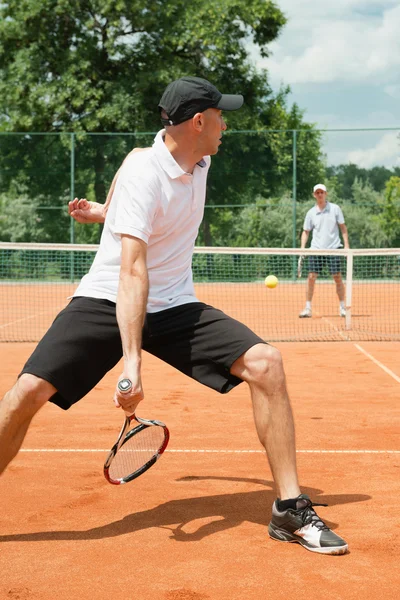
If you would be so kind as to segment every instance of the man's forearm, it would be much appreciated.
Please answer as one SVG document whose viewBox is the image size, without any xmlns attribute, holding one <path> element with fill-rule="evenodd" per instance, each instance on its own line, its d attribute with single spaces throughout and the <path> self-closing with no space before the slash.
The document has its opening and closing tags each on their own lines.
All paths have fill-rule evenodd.
<svg viewBox="0 0 400 600">
<path fill-rule="evenodd" d="M 132 267 L 121 271 L 117 298 L 117 319 L 122 343 L 123 355 L 123 368 L 122 377 L 130 380 L 132 384 L 131 390 L 126 394 L 121 392 L 117 387 L 114 398 L 116 405 L 122 407 L 127 414 L 133 414 L 138 404 L 144 397 L 141 376 L 141 355 L 142 331 L 145 317 L 148 292 L 148 282 L 147 269 L 145 261 L 139 260 L 136 264 L 134 260 Z"/>
<path fill-rule="evenodd" d="M 349 242 L 348 231 L 346 226 L 342 226 L 342 233 L 344 245 L 345 250 L 350 248 Z"/>
<path fill-rule="evenodd" d="M 141 355 L 142 330 L 145 318 L 149 285 L 147 272 L 146 268 L 135 271 L 134 267 L 131 273 L 127 274 L 121 274 L 120 279 L 117 297 L 117 319 L 120 331 L 123 349 L 124 360 L 126 365 L 140 365 Z"/>
<path fill-rule="evenodd" d="M 301 237 L 301 249 L 305 249 L 308 239 L 309 235 L 308 232 L 303 230 Z"/>
</svg>

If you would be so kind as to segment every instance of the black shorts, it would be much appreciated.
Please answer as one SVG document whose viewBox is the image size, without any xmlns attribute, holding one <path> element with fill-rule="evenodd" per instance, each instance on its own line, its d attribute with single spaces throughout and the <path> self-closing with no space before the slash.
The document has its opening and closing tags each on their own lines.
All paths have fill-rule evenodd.
<svg viewBox="0 0 400 600">
<path fill-rule="evenodd" d="M 308 271 L 314 273 L 321 274 L 326 266 L 330 274 L 333 275 L 341 272 L 341 267 L 340 256 L 334 256 L 323 255 L 319 256 L 308 256 Z"/>
<path fill-rule="evenodd" d="M 122 345 L 116 317 L 116 305 L 110 301 L 83 297 L 73 299 L 59 314 L 26 363 L 21 373 L 30 373 L 50 382 L 58 391 L 50 400 L 62 408 L 67 409 L 87 394 L 122 357 Z M 237 358 L 257 343 L 266 343 L 247 327 L 216 309 L 203 303 L 195 302 L 156 313 L 147 313 L 143 331 L 142 348 L 199 382 L 221 393 L 226 393 L 243 381 L 230 373 L 230 368 Z"/>
</svg>

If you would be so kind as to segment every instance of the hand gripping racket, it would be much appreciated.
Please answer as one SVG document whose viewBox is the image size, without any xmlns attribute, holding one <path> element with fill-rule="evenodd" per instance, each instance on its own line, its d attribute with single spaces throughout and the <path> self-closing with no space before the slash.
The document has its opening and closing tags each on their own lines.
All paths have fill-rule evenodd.
<svg viewBox="0 0 400 600">
<path fill-rule="evenodd" d="M 162 454 L 167 446 L 169 439 L 169 430 L 162 421 L 142 419 L 133 414 L 126 414 L 126 418 L 117 440 L 110 452 L 104 464 L 104 475 L 108 482 L 115 485 L 120 485 L 131 481 L 147 471 L 158 459 Z M 122 379 L 118 384 L 118 389 L 122 392 L 127 392 L 133 387 L 130 379 Z M 132 422 L 134 426 L 130 429 Z"/>
</svg>

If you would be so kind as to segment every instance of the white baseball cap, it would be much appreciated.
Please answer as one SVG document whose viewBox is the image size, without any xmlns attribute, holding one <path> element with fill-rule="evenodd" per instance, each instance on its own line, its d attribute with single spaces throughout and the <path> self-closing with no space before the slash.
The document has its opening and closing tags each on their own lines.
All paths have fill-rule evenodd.
<svg viewBox="0 0 400 600">
<path fill-rule="evenodd" d="M 316 184 L 313 189 L 313 192 L 315 192 L 319 189 L 323 190 L 323 191 L 327 192 L 327 189 L 325 185 L 323 184 Z"/>
</svg>

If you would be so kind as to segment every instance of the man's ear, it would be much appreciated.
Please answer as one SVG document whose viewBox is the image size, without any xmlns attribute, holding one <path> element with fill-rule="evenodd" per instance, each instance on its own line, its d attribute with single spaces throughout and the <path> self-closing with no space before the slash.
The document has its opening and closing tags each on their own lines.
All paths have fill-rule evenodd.
<svg viewBox="0 0 400 600">
<path fill-rule="evenodd" d="M 198 131 L 202 131 L 202 130 L 204 126 L 204 122 L 205 118 L 203 113 L 199 112 L 200 113 L 196 113 L 192 119 L 192 123 L 195 130 Z"/>
</svg>

